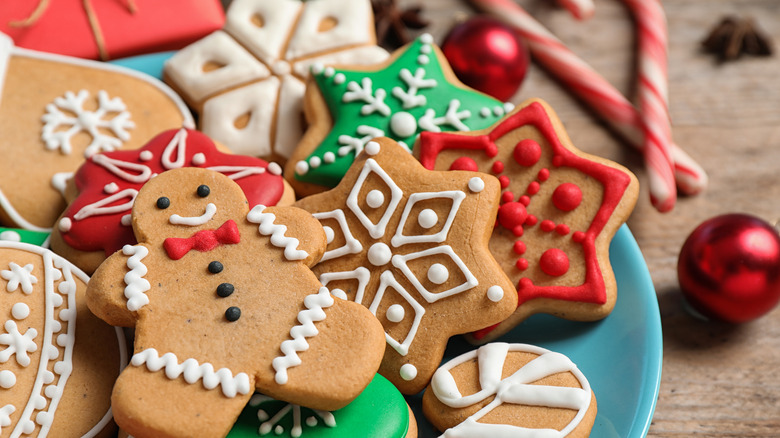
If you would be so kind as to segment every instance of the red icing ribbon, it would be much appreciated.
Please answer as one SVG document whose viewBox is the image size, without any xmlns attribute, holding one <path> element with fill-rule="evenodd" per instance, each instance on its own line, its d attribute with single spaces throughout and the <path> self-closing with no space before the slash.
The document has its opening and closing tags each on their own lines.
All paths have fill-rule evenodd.
<svg viewBox="0 0 780 438">
<path fill-rule="evenodd" d="M 216 229 L 200 230 L 188 238 L 165 238 L 163 245 L 169 257 L 175 260 L 179 260 L 191 250 L 196 250 L 202 252 L 206 252 L 224 244 L 236 244 L 240 242 L 240 235 L 236 223 L 232 220 L 228 220 L 223 225 Z"/>
</svg>

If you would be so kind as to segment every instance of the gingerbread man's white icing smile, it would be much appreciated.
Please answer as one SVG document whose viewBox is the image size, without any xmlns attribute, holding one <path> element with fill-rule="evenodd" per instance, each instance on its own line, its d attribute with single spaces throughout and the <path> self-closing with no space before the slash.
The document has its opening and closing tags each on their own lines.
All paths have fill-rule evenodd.
<svg viewBox="0 0 780 438">
<path fill-rule="evenodd" d="M 202 225 L 206 223 L 213 218 L 218 208 L 213 203 L 209 203 L 206 207 L 205 211 L 202 215 L 198 216 L 190 217 L 184 217 L 177 214 L 174 214 L 169 217 L 169 221 L 171 224 L 178 225 L 197 226 Z"/>
</svg>

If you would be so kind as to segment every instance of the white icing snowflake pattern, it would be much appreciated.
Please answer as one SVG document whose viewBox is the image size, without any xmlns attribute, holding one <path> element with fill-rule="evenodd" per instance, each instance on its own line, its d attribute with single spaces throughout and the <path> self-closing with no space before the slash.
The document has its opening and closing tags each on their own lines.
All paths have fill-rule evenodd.
<svg viewBox="0 0 780 438">
<path fill-rule="evenodd" d="M 24 334 L 21 334 L 16 323 L 9 319 L 5 324 L 6 334 L 0 334 L 0 345 L 4 345 L 8 346 L 4 350 L 0 351 L 0 363 L 4 363 L 8 361 L 12 355 L 15 355 L 16 361 L 19 365 L 27 367 L 30 363 L 30 358 L 27 353 L 37 351 L 37 345 L 33 340 L 38 334 L 34 328 L 28 328 Z"/>
<path fill-rule="evenodd" d="M 106 92 L 102 90 L 98 92 L 97 97 L 98 108 L 94 111 L 85 110 L 85 103 L 91 94 L 86 90 L 82 90 L 75 94 L 69 91 L 46 106 L 46 112 L 41 119 L 44 123 L 42 131 L 42 137 L 47 149 L 54 150 L 59 149 L 62 154 L 70 154 L 73 148 L 71 141 L 72 137 L 80 132 L 87 132 L 93 139 L 84 151 L 86 158 L 96 153 L 116 150 L 131 137 L 127 130 L 134 128 L 135 124 L 130 119 L 131 115 L 123 101 L 118 97 L 110 98 Z M 110 130 L 110 134 L 105 133 Z"/>
<path fill-rule="evenodd" d="M 2 427 L 6 427 L 11 425 L 11 420 L 10 415 L 15 412 L 16 408 L 10 404 L 8 404 L 0 408 L 0 433 L 2 433 Z"/>
<path fill-rule="evenodd" d="M 11 261 L 9 265 L 10 270 L 4 270 L 0 271 L 0 277 L 8 281 L 7 286 L 7 292 L 15 292 L 21 284 L 23 293 L 30 295 L 33 290 L 33 284 L 37 283 L 37 278 L 32 274 L 33 266 L 32 264 L 28 264 L 22 267 Z"/>
<path fill-rule="evenodd" d="M 287 403 L 271 417 L 264 409 L 258 409 L 257 415 L 258 419 L 262 422 L 258 430 L 259 436 L 263 436 L 273 433 L 278 435 L 284 433 L 284 428 L 279 424 L 288 414 L 292 412 L 293 420 L 293 425 L 290 431 L 290 435 L 296 438 L 302 436 L 304 431 L 303 424 L 301 420 L 302 415 L 301 406 L 293 404 Z M 321 410 L 310 409 L 315 415 L 307 417 L 303 422 L 310 427 L 315 427 L 321 420 L 326 427 L 336 427 L 336 422 L 335 417 L 332 412 Z M 259 394 L 254 394 L 250 400 L 249 407 L 258 407 L 265 402 L 276 401 L 273 398 Z"/>
</svg>

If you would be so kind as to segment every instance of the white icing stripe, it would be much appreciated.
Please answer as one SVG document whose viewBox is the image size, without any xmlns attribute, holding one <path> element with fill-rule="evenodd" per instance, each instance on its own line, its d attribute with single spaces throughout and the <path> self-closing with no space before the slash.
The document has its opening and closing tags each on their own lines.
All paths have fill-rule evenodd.
<svg viewBox="0 0 780 438">
<path fill-rule="evenodd" d="M 249 377 L 246 373 L 241 372 L 235 375 L 227 368 L 221 368 L 215 371 L 214 366 L 209 363 L 200 364 L 196 359 L 187 359 L 180 364 L 175 354 L 169 352 L 160 357 L 156 349 L 149 348 L 141 352 L 134 354 L 131 360 L 132 366 L 140 366 L 145 365 L 148 370 L 156 372 L 164 368 L 165 374 L 169 379 L 176 379 L 182 375 L 186 383 L 193 384 L 202 380 L 203 386 L 210 390 L 219 386 L 226 397 L 232 398 L 239 394 L 246 395 L 252 390 Z"/>
<path fill-rule="evenodd" d="M 312 294 L 305 297 L 304 302 L 306 309 L 299 312 L 297 319 L 300 324 L 292 327 L 290 331 L 291 339 L 283 341 L 280 348 L 284 356 L 279 356 L 273 359 L 272 365 L 276 372 L 275 379 L 276 383 L 280 385 L 286 384 L 288 380 L 287 370 L 292 367 L 300 365 L 301 360 L 297 353 L 305 351 L 310 347 L 305 337 L 312 337 L 318 334 L 318 329 L 314 326 L 314 322 L 323 321 L 326 317 L 324 309 L 334 305 L 334 300 L 329 291 L 326 287 L 321 287 L 316 294 Z"/>
<path fill-rule="evenodd" d="M 185 164 L 185 155 L 187 143 L 186 142 L 188 134 L 186 129 L 180 129 L 173 137 L 162 153 L 161 162 L 166 169 L 182 168 Z M 176 153 L 176 157 L 174 161 L 171 161 L 170 157 L 174 151 Z"/>
<path fill-rule="evenodd" d="M 224 174 L 233 180 L 237 180 L 248 176 L 262 174 L 266 172 L 265 168 L 257 166 L 213 166 L 207 168 L 207 169 L 219 172 Z"/>
<path fill-rule="evenodd" d="M 177 214 L 174 214 L 169 217 L 169 222 L 174 225 L 199 226 L 204 224 L 211 220 L 216 213 L 217 209 L 216 205 L 212 203 L 208 203 L 206 207 L 205 211 L 202 215 L 193 217 L 184 217 Z"/>
<path fill-rule="evenodd" d="M 152 177 L 152 171 L 148 166 L 138 163 L 128 162 L 110 158 L 103 154 L 96 154 L 91 157 L 92 162 L 101 166 L 114 175 L 131 183 L 140 184 L 147 182 Z M 138 171 L 135 174 L 127 172 L 125 169 L 129 170 Z"/>
<path fill-rule="evenodd" d="M 287 226 L 274 224 L 276 217 L 274 214 L 265 212 L 266 207 L 262 205 L 257 205 L 247 214 L 247 220 L 252 223 L 259 224 L 258 229 L 261 235 L 270 236 L 271 245 L 284 249 L 284 255 L 287 260 L 302 260 L 308 257 L 308 252 L 298 249 L 299 240 L 295 238 L 284 236 L 287 230 Z"/>
<path fill-rule="evenodd" d="M 12 39 L 8 36 L 1 32 L 0 33 L 0 89 L 2 89 L 4 84 L 8 66 L 9 60 L 13 52 L 14 46 Z M 2 101 L 0 99 L 0 104 Z"/>
<path fill-rule="evenodd" d="M 453 438 L 477 436 L 533 438 L 562 438 L 568 435 L 581 421 L 589 407 L 591 398 L 591 390 L 588 381 L 577 367 L 564 355 L 530 345 L 520 344 L 492 343 L 455 358 L 436 371 L 431 382 L 432 389 L 437 398 L 446 405 L 455 408 L 461 408 L 473 405 L 495 395 L 492 401 L 459 425 L 445 431 L 442 437 Z M 578 411 L 573 420 L 563 429 L 559 431 L 551 429 L 532 429 L 508 425 L 487 424 L 477 422 L 482 417 L 504 403 L 571 409 Z M 455 367 L 472 360 L 477 356 L 481 390 L 473 395 L 462 396 L 450 371 Z M 507 378 L 501 379 L 506 356 L 511 350 L 538 354 L 537 358 L 533 359 Z M 571 372 L 577 379 L 581 388 L 562 387 L 538 385 L 532 383 L 544 378 L 561 372 Z"/>
<path fill-rule="evenodd" d="M 136 189 L 128 188 L 95 202 L 82 207 L 73 217 L 74 220 L 80 220 L 97 215 L 105 215 L 118 213 L 131 210 L 138 192 Z M 111 204 L 125 198 L 129 199 L 125 203 L 114 205 Z"/>
<path fill-rule="evenodd" d="M 124 290 L 124 295 L 127 299 L 127 308 L 131 311 L 138 311 L 140 308 L 149 303 L 149 299 L 146 293 L 150 288 L 150 284 L 144 277 L 148 271 L 147 267 L 142 263 L 142 259 L 148 255 L 148 249 L 142 245 L 125 245 L 122 250 L 124 255 L 130 256 L 127 261 L 127 266 L 130 271 L 125 274 L 124 279 L 126 286 Z"/>
</svg>

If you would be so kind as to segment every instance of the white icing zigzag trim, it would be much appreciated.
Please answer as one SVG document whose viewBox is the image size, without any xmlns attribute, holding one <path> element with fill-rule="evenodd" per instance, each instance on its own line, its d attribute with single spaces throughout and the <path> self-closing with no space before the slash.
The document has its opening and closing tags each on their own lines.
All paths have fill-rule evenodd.
<svg viewBox="0 0 780 438">
<path fill-rule="evenodd" d="M 214 371 L 214 366 L 209 363 L 199 364 L 197 360 L 190 358 L 179 364 L 178 359 L 174 353 L 165 353 L 161 358 L 155 348 L 149 348 L 133 355 L 131 362 L 133 366 L 146 365 L 148 370 L 155 372 L 164 368 L 166 377 L 170 379 L 176 379 L 182 375 L 187 383 L 192 384 L 202 380 L 204 387 L 210 390 L 220 386 L 223 394 L 227 397 L 232 398 L 239 394 L 246 395 L 252 390 L 248 375 L 242 372 L 235 375 L 227 367 Z"/>
<path fill-rule="evenodd" d="M 287 370 L 302 363 L 297 353 L 308 350 L 309 345 L 305 338 L 314 336 L 319 333 L 317 329 L 314 325 L 314 322 L 323 321 L 326 317 L 324 309 L 334 305 L 334 300 L 329 291 L 326 287 L 321 287 L 316 294 L 311 294 L 305 297 L 304 302 L 306 309 L 299 312 L 297 319 L 301 323 L 291 328 L 290 333 L 291 339 L 283 341 L 280 348 L 284 355 L 276 357 L 272 362 L 272 366 L 276 371 L 275 380 L 277 384 L 282 385 L 287 383 L 288 379 Z"/>
<path fill-rule="evenodd" d="M 265 213 L 266 206 L 262 205 L 256 205 L 248 214 L 246 219 L 250 222 L 259 224 L 258 229 L 261 235 L 271 236 L 270 240 L 272 245 L 277 247 L 284 248 L 284 255 L 287 260 L 302 260 L 308 257 L 308 252 L 298 249 L 299 240 L 295 238 L 284 236 L 287 230 L 287 226 L 274 224 L 276 217 L 273 213 Z"/>
<path fill-rule="evenodd" d="M 124 255 L 130 256 L 127 262 L 127 266 L 130 271 L 125 274 L 124 279 L 126 286 L 124 290 L 124 294 L 127 299 L 127 308 L 131 311 L 138 311 L 140 308 L 149 303 L 149 297 L 145 294 L 150 288 L 150 284 L 144 277 L 148 271 L 147 267 L 142 263 L 142 259 L 148 255 L 148 249 L 141 245 L 125 245 L 122 250 Z"/>
</svg>

